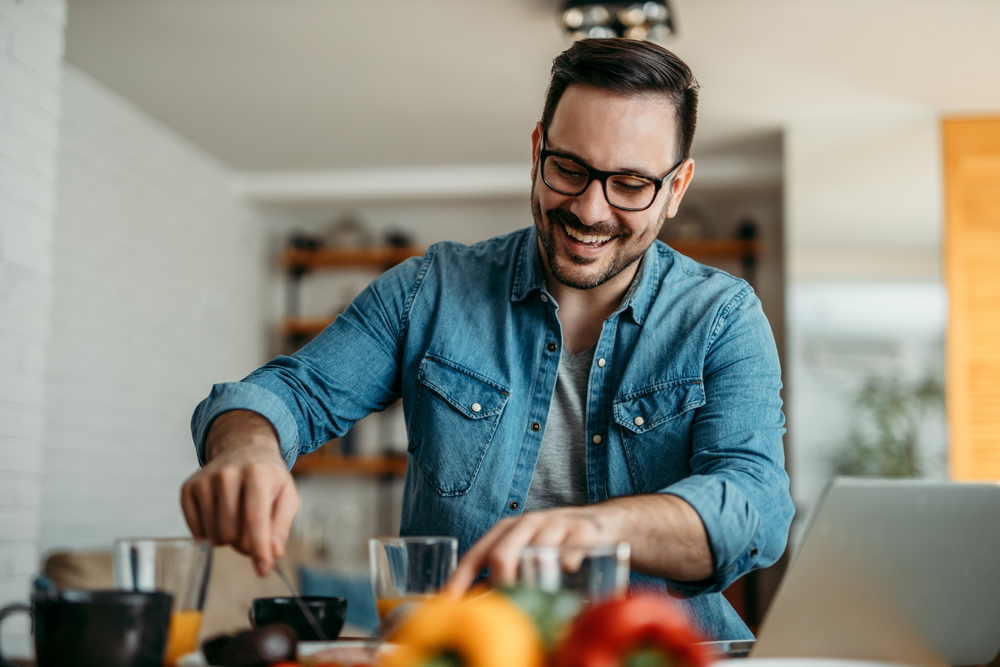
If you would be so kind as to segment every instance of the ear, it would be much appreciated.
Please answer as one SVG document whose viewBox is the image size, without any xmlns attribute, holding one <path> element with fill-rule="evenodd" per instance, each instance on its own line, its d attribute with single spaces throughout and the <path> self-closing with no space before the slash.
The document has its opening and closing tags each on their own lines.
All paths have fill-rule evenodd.
<svg viewBox="0 0 1000 667">
<path fill-rule="evenodd" d="M 537 122 L 535 127 L 531 135 L 532 141 L 532 175 L 536 172 L 538 166 L 537 164 L 542 142 L 542 134 L 543 132 L 541 123 Z"/>
<path fill-rule="evenodd" d="M 681 201 L 693 177 L 695 164 L 693 159 L 689 158 L 680 167 L 677 174 L 673 179 L 670 186 L 671 192 L 671 198 L 666 217 L 671 218 L 675 216 Z"/>
</svg>

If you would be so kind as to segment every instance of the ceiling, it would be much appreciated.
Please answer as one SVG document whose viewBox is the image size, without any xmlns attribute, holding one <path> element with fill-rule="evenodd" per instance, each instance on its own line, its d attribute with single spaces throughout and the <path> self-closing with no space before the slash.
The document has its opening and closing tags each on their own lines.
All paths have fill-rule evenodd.
<svg viewBox="0 0 1000 667">
<path fill-rule="evenodd" d="M 66 59 L 240 171 L 333 170 L 521 164 L 529 160 L 530 132 L 539 117 L 551 59 L 568 45 L 556 21 L 556 0 L 69 0 Z M 1000 3 L 995 0 L 766 0 L 671 0 L 679 33 L 668 45 L 692 66 L 701 84 L 701 113 L 695 155 L 774 150 L 774 138 L 786 124 L 831 116 L 1000 113 Z"/>
</svg>

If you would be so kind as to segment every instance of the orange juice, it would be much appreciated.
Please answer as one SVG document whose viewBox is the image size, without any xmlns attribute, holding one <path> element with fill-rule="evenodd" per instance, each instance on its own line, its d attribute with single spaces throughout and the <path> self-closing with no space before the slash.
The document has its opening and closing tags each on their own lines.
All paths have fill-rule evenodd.
<svg viewBox="0 0 1000 667">
<path fill-rule="evenodd" d="M 398 597 L 388 598 L 378 598 L 376 601 L 378 615 L 381 622 L 398 607 L 404 604 L 409 604 L 414 603 L 419 604 L 432 597 L 428 595 L 411 594 Z"/>
<path fill-rule="evenodd" d="M 183 611 L 175 611 L 171 615 L 167 646 L 164 659 L 164 667 L 173 667 L 180 657 L 196 650 L 198 635 L 202 618 L 202 612 L 194 610 L 185 610 Z"/>
</svg>

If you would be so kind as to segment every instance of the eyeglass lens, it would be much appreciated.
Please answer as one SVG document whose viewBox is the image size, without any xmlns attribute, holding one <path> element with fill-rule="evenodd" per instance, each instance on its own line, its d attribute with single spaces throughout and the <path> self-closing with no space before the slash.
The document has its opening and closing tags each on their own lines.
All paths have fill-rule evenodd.
<svg viewBox="0 0 1000 667">
<path fill-rule="evenodd" d="M 623 174 L 616 174 L 607 178 L 605 190 L 609 203 L 615 206 L 631 209 L 641 209 L 649 206 L 655 197 L 656 189 L 653 182 L 645 178 Z M 549 154 L 543 164 L 542 177 L 548 186 L 564 194 L 575 196 L 583 193 L 590 179 L 590 175 L 587 169 L 569 159 Z"/>
</svg>

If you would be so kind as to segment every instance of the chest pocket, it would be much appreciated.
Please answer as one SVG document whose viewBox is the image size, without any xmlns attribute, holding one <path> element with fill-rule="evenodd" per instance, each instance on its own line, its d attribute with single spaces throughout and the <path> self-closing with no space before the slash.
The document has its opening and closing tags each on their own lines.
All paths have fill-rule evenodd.
<svg viewBox="0 0 1000 667">
<path fill-rule="evenodd" d="M 509 395 L 508 391 L 498 384 L 442 358 L 428 356 L 421 363 L 418 375 L 419 384 L 408 435 L 409 451 L 423 474 L 442 496 L 460 496 L 471 488 L 490 443 Z"/>
<path fill-rule="evenodd" d="M 615 401 L 613 409 L 614 419 L 618 426 L 633 483 L 638 493 L 649 493 L 657 491 L 689 475 L 691 452 L 691 425 L 696 409 L 706 404 L 703 383 L 697 378 L 659 384 L 627 395 Z"/>
</svg>

